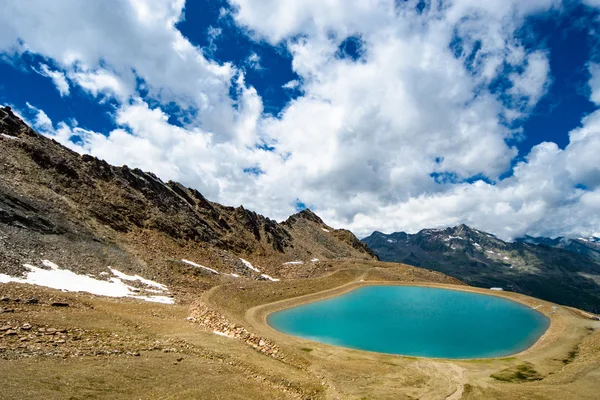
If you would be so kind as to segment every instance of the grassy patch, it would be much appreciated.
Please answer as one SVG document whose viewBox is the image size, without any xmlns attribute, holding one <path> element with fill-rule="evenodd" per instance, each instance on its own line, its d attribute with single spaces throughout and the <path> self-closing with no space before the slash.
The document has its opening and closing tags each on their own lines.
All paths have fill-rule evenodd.
<svg viewBox="0 0 600 400">
<path fill-rule="evenodd" d="M 301 350 L 308 353 L 313 351 L 313 349 L 312 348 L 308 348 L 305 347 L 301 348 Z"/>
<path fill-rule="evenodd" d="M 578 350 L 573 350 L 569 352 L 567 357 L 561 361 L 566 365 L 574 361 L 578 354 Z"/>
<path fill-rule="evenodd" d="M 543 379 L 543 378 L 534 368 L 533 364 L 527 362 L 523 363 L 503 370 L 491 375 L 491 377 L 497 380 L 507 382 L 518 382 L 535 381 Z"/>
</svg>

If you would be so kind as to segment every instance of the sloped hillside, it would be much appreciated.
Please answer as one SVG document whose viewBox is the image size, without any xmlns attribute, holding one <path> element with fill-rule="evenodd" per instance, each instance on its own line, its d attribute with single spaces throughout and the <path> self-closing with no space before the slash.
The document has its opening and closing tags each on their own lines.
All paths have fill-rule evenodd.
<svg viewBox="0 0 600 400">
<path fill-rule="evenodd" d="M 594 312 L 600 311 L 600 263 L 596 257 L 592 239 L 573 241 L 557 241 L 555 247 L 547 245 L 548 239 L 542 244 L 532 244 L 531 238 L 523 242 L 507 243 L 488 233 L 477 230 L 464 225 L 444 229 L 427 229 L 414 234 L 399 232 L 387 235 L 377 231 L 363 240 L 384 261 L 400 262 L 442 272 L 475 286 L 484 287 L 498 287 Z"/>
<path fill-rule="evenodd" d="M 77 273 L 98 275 L 106 274 L 108 266 L 167 284 L 178 283 L 199 288 L 211 286 L 215 279 L 280 279 L 315 275 L 328 271 L 327 260 L 345 258 L 370 260 L 377 257 L 350 232 L 331 228 L 309 210 L 304 210 L 281 224 L 242 207 L 229 207 L 208 201 L 197 191 L 175 182 L 163 182 L 154 174 L 125 166 L 116 167 L 88 155 L 79 155 L 54 141 L 36 133 L 6 107 L 0 110 L 0 274 L 18 277 L 26 270 L 24 264 L 45 269 L 42 259 Z"/>
</svg>

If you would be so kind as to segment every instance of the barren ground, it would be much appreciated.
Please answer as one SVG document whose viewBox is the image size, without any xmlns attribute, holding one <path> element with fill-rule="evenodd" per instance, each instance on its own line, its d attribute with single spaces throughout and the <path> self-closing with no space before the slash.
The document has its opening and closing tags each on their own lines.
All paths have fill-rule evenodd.
<svg viewBox="0 0 600 400">
<path fill-rule="evenodd" d="M 370 262 L 338 262 L 339 271 L 317 278 L 270 282 L 247 281 L 218 286 L 195 297 L 188 292 L 173 306 L 129 300 L 104 298 L 80 293 L 67 293 L 26 285 L 0 284 L 0 326 L 16 327 L 15 334 L 0 333 L 0 399 L 40 398 L 53 399 L 286 399 L 300 398 L 329 399 L 558 399 L 597 399 L 600 392 L 600 322 L 590 320 L 580 312 L 561 306 L 553 313 L 553 304 L 525 296 L 468 287 L 444 275 L 402 265 Z M 551 319 L 550 329 L 531 349 L 509 358 L 476 360 L 446 360 L 396 356 L 339 348 L 284 335 L 266 325 L 263 320 L 269 312 L 295 304 L 337 294 L 365 284 L 425 284 L 502 296 L 535 307 Z M 216 335 L 201 321 L 187 319 L 198 301 L 233 323 L 276 344 L 281 352 L 277 358 L 263 354 L 239 339 Z M 56 302 L 69 303 L 67 307 L 51 306 Z M 27 304 L 32 297 L 38 303 Z"/>
</svg>

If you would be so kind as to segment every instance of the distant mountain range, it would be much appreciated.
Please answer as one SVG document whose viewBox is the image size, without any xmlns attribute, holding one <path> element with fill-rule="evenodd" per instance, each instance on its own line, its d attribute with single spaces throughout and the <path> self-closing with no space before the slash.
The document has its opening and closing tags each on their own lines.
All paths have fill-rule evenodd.
<svg viewBox="0 0 600 400">
<path fill-rule="evenodd" d="M 426 229 L 414 234 L 400 232 L 385 234 L 377 231 L 362 240 L 384 261 L 399 262 L 441 272 L 460 279 L 469 284 L 481 287 L 496 287 L 529 295 L 561 304 L 572 306 L 593 312 L 600 312 L 600 238 L 593 237 L 572 239 L 564 238 L 525 237 L 512 242 L 506 242 L 488 233 L 463 225 L 442 229 Z"/>
</svg>

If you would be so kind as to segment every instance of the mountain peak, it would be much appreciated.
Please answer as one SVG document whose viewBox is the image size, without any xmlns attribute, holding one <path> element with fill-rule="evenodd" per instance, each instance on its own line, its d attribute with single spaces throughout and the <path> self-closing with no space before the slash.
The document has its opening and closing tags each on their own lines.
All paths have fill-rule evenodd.
<svg viewBox="0 0 600 400">
<path fill-rule="evenodd" d="M 294 222 L 299 219 L 303 219 L 314 222 L 321 225 L 325 225 L 325 224 L 321 218 L 316 214 L 312 211 L 310 209 L 306 208 L 289 217 L 287 221 L 285 221 L 289 223 Z"/>
</svg>

